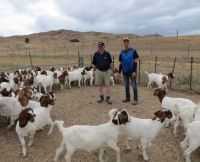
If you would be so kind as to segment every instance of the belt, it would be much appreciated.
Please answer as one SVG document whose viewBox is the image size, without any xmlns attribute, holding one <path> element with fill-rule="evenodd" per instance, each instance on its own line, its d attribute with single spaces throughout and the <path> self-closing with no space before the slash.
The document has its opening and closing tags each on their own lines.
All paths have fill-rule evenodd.
<svg viewBox="0 0 200 162">
<path fill-rule="evenodd" d="M 98 69 L 100 71 L 105 72 L 110 69 L 102 70 Z"/>
</svg>

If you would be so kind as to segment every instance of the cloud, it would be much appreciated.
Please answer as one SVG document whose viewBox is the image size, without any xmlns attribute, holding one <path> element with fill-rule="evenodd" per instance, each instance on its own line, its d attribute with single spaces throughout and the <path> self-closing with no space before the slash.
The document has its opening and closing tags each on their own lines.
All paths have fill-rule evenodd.
<svg viewBox="0 0 200 162">
<path fill-rule="evenodd" d="M 103 0 L 99 1 L 91 0 L 69 0 L 65 1 L 61 0 L 7 0 L 2 0 L 0 4 L 0 14 L 1 18 L 0 25 L 0 35 L 6 36 L 20 34 L 28 34 L 43 31 L 61 29 L 67 29 L 81 31 L 94 31 L 118 33 L 131 33 L 143 35 L 148 34 L 157 33 L 165 35 L 175 35 L 178 28 L 180 34 L 200 34 L 200 12 L 200 1 L 196 0 L 160 0 L 156 1 L 148 0 L 123 0 L 125 1 L 117 0 Z"/>
</svg>

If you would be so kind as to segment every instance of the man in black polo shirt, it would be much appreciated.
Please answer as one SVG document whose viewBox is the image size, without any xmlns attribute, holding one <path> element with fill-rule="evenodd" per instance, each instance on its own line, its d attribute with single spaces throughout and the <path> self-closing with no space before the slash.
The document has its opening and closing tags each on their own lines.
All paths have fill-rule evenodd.
<svg viewBox="0 0 200 162">
<path fill-rule="evenodd" d="M 93 65 L 93 72 L 95 80 L 95 84 L 100 87 L 99 88 L 100 100 L 96 101 L 99 103 L 102 103 L 100 102 L 104 101 L 104 95 L 103 90 L 105 86 L 106 97 L 106 101 L 108 104 L 112 104 L 112 102 L 110 98 L 111 93 L 110 82 L 111 73 L 112 63 L 111 54 L 106 51 L 105 50 L 105 46 L 103 42 L 99 42 L 98 45 L 98 51 L 94 54 L 92 63 Z"/>
</svg>

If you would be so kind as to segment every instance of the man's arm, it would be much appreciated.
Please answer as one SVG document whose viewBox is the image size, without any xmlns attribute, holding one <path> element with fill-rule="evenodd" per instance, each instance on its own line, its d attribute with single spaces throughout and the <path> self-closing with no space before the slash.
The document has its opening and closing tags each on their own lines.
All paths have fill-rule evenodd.
<svg viewBox="0 0 200 162">
<path fill-rule="evenodd" d="M 120 52 L 119 57 L 119 73 L 121 73 L 122 69 L 122 57 Z"/>
<path fill-rule="evenodd" d="M 95 54 L 94 54 L 92 62 L 93 72 L 93 76 L 95 79 L 96 69 L 96 65 Z"/>
<path fill-rule="evenodd" d="M 137 52 L 135 49 L 134 54 L 134 59 L 132 73 L 133 71 L 132 76 L 134 78 L 136 78 L 137 74 L 137 66 L 139 59 L 139 57 Z"/>
<path fill-rule="evenodd" d="M 110 53 L 109 54 L 109 59 L 111 71 L 114 71 L 113 63 Z"/>
</svg>

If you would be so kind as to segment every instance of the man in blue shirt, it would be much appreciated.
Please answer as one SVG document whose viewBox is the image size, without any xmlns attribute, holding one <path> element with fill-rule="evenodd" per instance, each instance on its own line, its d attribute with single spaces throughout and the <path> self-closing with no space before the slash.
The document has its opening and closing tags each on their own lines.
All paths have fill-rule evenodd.
<svg viewBox="0 0 200 162">
<path fill-rule="evenodd" d="M 132 104 L 134 105 L 138 104 L 138 99 L 137 84 L 136 80 L 137 74 L 137 63 L 139 59 L 139 57 L 136 50 L 134 49 L 129 47 L 129 42 L 130 42 L 128 38 L 124 38 L 123 40 L 123 44 L 124 48 L 120 53 L 119 58 L 120 63 L 119 68 L 120 73 L 122 71 L 123 76 L 125 85 L 125 89 L 126 97 L 122 102 L 129 102 L 130 100 L 130 81 L 131 79 L 131 84 L 133 88 L 134 97 L 133 100 Z"/>
</svg>

